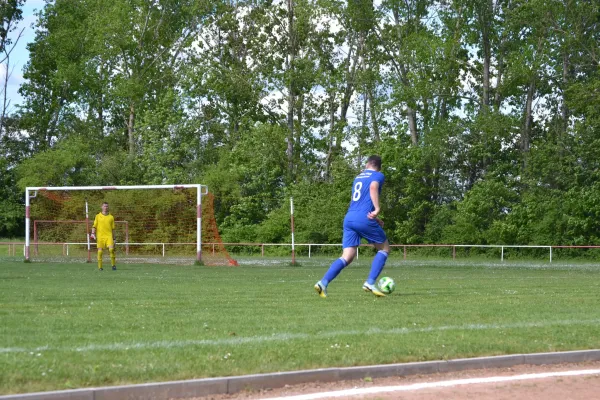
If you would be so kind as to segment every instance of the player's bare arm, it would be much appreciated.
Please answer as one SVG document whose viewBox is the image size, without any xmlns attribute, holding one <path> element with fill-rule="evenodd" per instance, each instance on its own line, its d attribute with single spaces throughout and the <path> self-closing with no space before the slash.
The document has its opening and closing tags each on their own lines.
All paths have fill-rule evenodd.
<svg viewBox="0 0 600 400">
<path fill-rule="evenodd" d="M 91 234 L 90 236 L 91 240 L 96 240 L 96 229 L 98 217 L 96 216 L 94 220 L 93 226 L 91 230 Z"/>
<path fill-rule="evenodd" d="M 369 219 L 378 219 L 377 217 L 380 211 L 379 198 L 379 182 L 375 181 L 373 181 L 370 185 L 370 194 L 371 200 L 374 206 L 374 210 L 369 213 L 368 216 Z"/>
</svg>

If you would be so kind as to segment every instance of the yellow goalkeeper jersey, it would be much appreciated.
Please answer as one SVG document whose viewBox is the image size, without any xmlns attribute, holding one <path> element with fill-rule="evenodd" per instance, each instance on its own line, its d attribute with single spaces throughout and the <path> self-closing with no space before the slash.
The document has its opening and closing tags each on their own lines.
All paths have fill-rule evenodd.
<svg viewBox="0 0 600 400">
<path fill-rule="evenodd" d="M 96 237 L 102 237 L 106 238 L 108 237 L 112 238 L 113 231 L 115 228 L 115 223 L 114 218 L 111 214 L 105 215 L 101 213 L 98 213 L 95 218 L 93 226 L 96 230 Z"/>
</svg>

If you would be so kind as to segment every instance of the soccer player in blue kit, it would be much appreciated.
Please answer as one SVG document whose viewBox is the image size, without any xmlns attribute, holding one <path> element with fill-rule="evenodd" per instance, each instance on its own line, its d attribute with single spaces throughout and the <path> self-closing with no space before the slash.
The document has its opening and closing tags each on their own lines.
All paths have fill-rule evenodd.
<svg viewBox="0 0 600 400">
<path fill-rule="evenodd" d="M 368 158 L 365 169 L 354 179 L 352 189 L 352 198 L 343 223 L 343 249 L 342 256 L 333 262 L 321 280 L 315 284 L 314 289 L 323 298 L 327 297 L 327 288 L 330 282 L 334 280 L 341 271 L 353 261 L 356 256 L 358 247 L 362 237 L 377 248 L 377 253 L 373 259 L 369 275 L 362 289 L 379 297 L 386 296 L 375 285 L 376 280 L 383 269 L 388 257 L 390 246 L 383 228 L 383 221 L 378 218 L 380 211 L 379 197 L 384 181 L 384 176 L 381 172 L 381 156 L 373 155 Z"/>
</svg>

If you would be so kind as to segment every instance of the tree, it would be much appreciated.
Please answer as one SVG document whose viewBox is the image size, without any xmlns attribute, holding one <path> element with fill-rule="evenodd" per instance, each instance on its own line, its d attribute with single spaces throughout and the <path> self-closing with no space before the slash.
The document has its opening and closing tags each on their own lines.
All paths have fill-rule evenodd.
<svg viewBox="0 0 600 400">
<path fill-rule="evenodd" d="M 346 184 L 363 165 L 365 154 L 382 154 L 387 181 L 382 200 L 390 241 L 409 243 L 459 241 L 534 243 L 539 240 L 578 243 L 595 241 L 599 148 L 600 27 L 598 3 L 580 0 L 243 0 L 239 1 L 175 0 L 55 0 L 42 10 L 21 90 L 26 102 L 18 114 L 3 117 L 4 187 L 1 195 L 19 203 L 16 182 L 128 184 L 202 181 L 216 190 L 215 209 L 227 240 L 287 240 L 288 196 L 294 195 L 298 209 L 297 236 L 306 240 L 338 241 L 335 219 L 345 211 Z M 320 227 L 317 209 L 330 208 L 326 229 Z"/>
<path fill-rule="evenodd" d="M 7 0 L 0 3 L 0 67 L 0 72 L 4 73 L 0 85 L 0 138 L 6 134 L 7 127 L 5 122 L 7 118 L 10 105 L 10 100 L 7 92 L 8 82 L 12 72 L 11 69 L 10 56 L 23 34 L 24 28 L 18 29 L 18 24 L 22 19 L 22 11 L 20 8 L 24 4 L 24 0 Z M 18 33 L 14 38 L 10 35 L 14 32 Z"/>
<path fill-rule="evenodd" d="M 277 125 L 257 124 L 258 125 L 243 133 L 242 137 L 232 149 L 223 149 L 219 163 L 206 170 L 202 175 L 201 180 L 206 183 L 214 194 L 219 203 L 215 205 L 218 221 L 222 222 L 221 227 L 231 232 L 223 237 L 235 237 L 239 240 L 250 241 L 257 240 L 257 229 L 282 203 L 285 190 L 285 175 L 286 167 L 285 144 L 284 140 L 286 133 L 283 127 Z"/>
<path fill-rule="evenodd" d="M 18 24 L 22 19 L 22 12 L 23 0 L 8 0 L 0 3 L 0 171 L 3 171 L 0 175 L 0 237 L 17 236 L 22 227 L 24 211 L 22 203 L 22 194 L 16 187 L 15 167 L 23 154 L 23 148 L 16 139 L 20 121 L 17 115 L 11 114 L 11 102 L 8 96 L 8 83 L 13 71 L 11 63 L 11 55 L 22 36 L 24 28 L 19 29 Z"/>
</svg>

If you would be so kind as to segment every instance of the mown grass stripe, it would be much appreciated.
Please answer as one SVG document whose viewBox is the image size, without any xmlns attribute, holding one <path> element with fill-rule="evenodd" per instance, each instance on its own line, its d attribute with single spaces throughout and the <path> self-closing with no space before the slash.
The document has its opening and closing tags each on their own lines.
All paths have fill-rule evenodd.
<svg viewBox="0 0 600 400">
<path fill-rule="evenodd" d="M 504 325 L 498 324 L 470 324 L 458 326 L 448 326 L 413 328 L 394 328 L 390 329 L 372 328 L 365 330 L 348 330 L 323 332 L 315 334 L 301 333 L 279 333 L 268 336 L 238 337 L 233 338 L 174 341 L 164 341 L 129 343 L 96 344 L 74 347 L 58 347 L 44 346 L 30 349 L 15 347 L 0 348 L 0 353 L 15 353 L 49 351 L 68 351 L 81 352 L 115 350 L 158 349 L 178 348 L 192 346 L 207 346 L 240 345 L 294 340 L 315 339 L 343 336 L 364 335 L 403 335 L 441 331 L 463 331 L 507 329 L 542 328 L 552 326 L 585 325 L 595 326 L 600 324 L 600 319 L 592 320 L 574 320 L 531 322 Z"/>
</svg>

